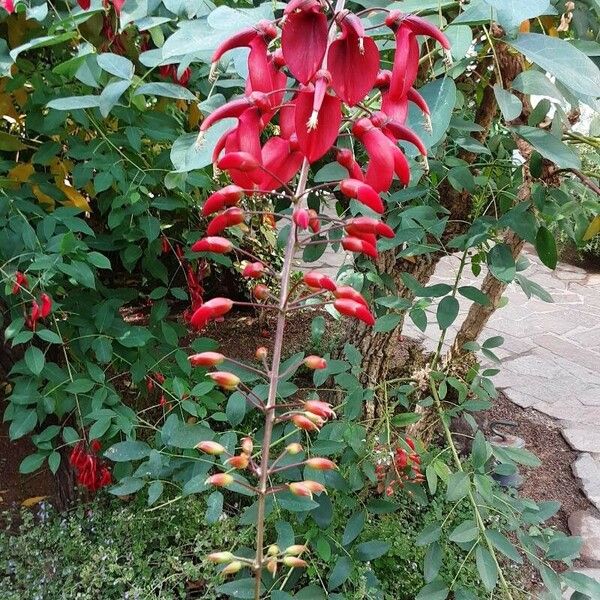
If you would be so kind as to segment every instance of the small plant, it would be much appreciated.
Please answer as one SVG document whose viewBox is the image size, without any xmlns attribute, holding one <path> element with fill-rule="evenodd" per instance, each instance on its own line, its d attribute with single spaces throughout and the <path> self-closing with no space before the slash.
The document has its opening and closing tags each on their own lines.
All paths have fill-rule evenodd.
<svg viewBox="0 0 600 600">
<path fill-rule="evenodd" d="M 213 159 L 219 169 L 228 173 L 234 183 L 212 194 L 203 205 L 203 216 L 211 217 L 204 236 L 191 247 L 192 251 L 210 254 L 237 253 L 250 260 L 241 275 L 255 280 L 274 270 L 221 235 L 230 227 L 242 223 L 247 216 L 238 205 L 245 195 L 266 198 L 275 191 L 291 205 L 291 213 L 277 213 L 278 218 L 290 221 L 285 230 L 286 243 L 277 292 L 259 283 L 254 288 L 255 307 L 277 313 L 273 354 L 269 358 L 261 347 L 256 352 L 262 368 L 248 367 L 269 382 L 266 401 L 245 390 L 247 400 L 263 417 L 262 440 L 243 438 L 239 452 L 231 453 L 220 443 L 206 440 L 197 446 L 204 453 L 223 457 L 221 471 L 209 476 L 205 483 L 219 488 L 240 487 L 258 496 L 256 519 L 256 553 L 252 559 L 221 550 L 208 556 L 209 560 L 222 565 L 225 576 L 249 567 L 255 578 L 254 598 L 261 598 L 263 570 L 274 576 L 280 567 L 301 568 L 308 565 L 302 557 L 309 549 L 304 545 L 266 546 L 265 509 L 268 497 L 284 493 L 307 498 L 327 492 L 325 484 L 306 477 L 297 481 L 281 482 L 281 473 L 304 468 L 311 472 L 336 470 L 336 464 L 325 457 L 304 457 L 304 446 L 295 442 L 278 449 L 281 440 L 273 436 L 274 425 L 289 421 L 300 431 L 315 432 L 336 415 L 330 404 L 319 400 L 280 402 L 277 392 L 280 382 L 295 372 L 301 363 L 281 367 L 286 320 L 291 312 L 330 303 L 340 313 L 373 326 L 375 319 L 364 297 L 352 287 L 339 286 L 326 275 L 313 270 L 291 285 L 292 264 L 296 252 L 342 231 L 341 244 L 346 251 L 377 258 L 377 237 L 394 237 L 394 231 L 376 216 L 385 211 L 380 193 L 389 191 L 395 175 L 404 186 L 410 181 L 409 163 L 397 143 L 400 139 L 414 144 L 424 156 L 427 150 L 417 136 L 404 124 L 410 99 L 428 115 L 428 108 L 412 88 L 418 71 L 418 52 L 414 52 L 417 35 L 433 36 L 446 50 L 450 46 L 444 35 L 426 20 L 387 9 L 385 23 L 394 33 L 397 45 L 392 72 L 380 72 L 380 55 L 374 40 L 366 34 L 359 16 L 344 9 L 344 0 L 338 1 L 335 9 L 316 0 L 295 0 L 286 6 L 281 20 L 259 22 L 222 43 L 212 57 L 214 67 L 226 51 L 249 46 L 249 83 L 245 95 L 218 108 L 201 123 L 199 145 L 206 131 L 222 119 L 236 117 L 238 126 L 226 132 L 216 146 Z M 364 216 L 342 219 L 327 217 L 307 207 L 309 196 L 337 186 Z M 347 179 L 307 188 L 309 167 L 331 150 L 337 151 L 337 160 L 348 172 Z M 213 298 L 199 307 L 189 319 L 200 330 L 210 321 L 225 316 L 238 302 L 225 298 Z M 240 378 L 232 372 L 219 370 L 208 374 L 221 389 L 232 392 L 241 386 Z M 211 351 L 190 356 L 191 365 L 220 368 L 226 357 Z M 349 141 L 361 142 L 369 161 L 364 169 L 347 146 Z M 383 93 L 382 111 L 371 111 L 368 96 L 379 87 Z M 324 369 L 328 365 L 322 357 L 310 356 L 302 362 L 310 369 Z M 277 132 L 263 142 L 261 137 L 278 118 Z M 298 83 L 290 87 L 286 70 Z M 241 476 L 242 471 L 252 476 L 252 482 Z M 280 38 L 280 47 L 270 50 Z"/>
</svg>

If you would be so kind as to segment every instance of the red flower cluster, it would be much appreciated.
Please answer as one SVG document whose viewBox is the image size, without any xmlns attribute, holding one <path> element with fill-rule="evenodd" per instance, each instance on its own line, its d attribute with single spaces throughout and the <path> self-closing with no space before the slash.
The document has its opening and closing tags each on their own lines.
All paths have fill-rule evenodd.
<svg viewBox="0 0 600 600">
<path fill-rule="evenodd" d="M 405 483 L 411 483 L 420 484 L 425 480 L 420 468 L 420 457 L 415 450 L 415 445 L 411 437 L 404 440 L 411 450 L 410 452 L 400 446 L 396 447 L 391 456 L 387 455 L 386 448 L 382 446 L 376 448 L 375 453 L 378 458 L 375 470 L 378 481 L 378 486 L 377 488 L 380 493 L 384 492 L 389 496 L 393 495 L 395 491 L 395 487 L 403 487 Z"/>
<path fill-rule="evenodd" d="M 178 76 L 178 67 L 173 64 L 169 65 L 164 65 L 159 68 L 159 72 L 162 77 L 172 79 L 176 83 L 182 86 L 187 87 L 192 73 L 189 67 L 184 70 L 180 76 Z"/>
<path fill-rule="evenodd" d="M 23 288 L 27 288 L 29 284 L 27 276 L 23 273 L 18 270 L 15 274 L 15 278 L 11 292 L 14 295 L 19 293 Z"/>
<path fill-rule="evenodd" d="M 83 442 L 79 442 L 73 449 L 68 460 L 76 473 L 77 483 L 85 487 L 90 491 L 94 492 L 112 483 L 112 476 L 108 467 L 104 465 L 100 458 L 97 455 L 101 448 L 99 440 L 91 440 L 88 450 Z"/>
</svg>

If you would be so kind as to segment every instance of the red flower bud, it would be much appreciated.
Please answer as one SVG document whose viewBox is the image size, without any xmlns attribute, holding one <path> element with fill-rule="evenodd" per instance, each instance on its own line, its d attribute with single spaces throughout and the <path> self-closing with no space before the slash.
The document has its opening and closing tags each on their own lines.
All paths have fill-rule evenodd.
<svg viewBox="0 0 600 600">
<path fill-rule="evenodd" d="M 246 454 L 247 455 L 251 455 L 253 451 L 253 442 L 252 438 L 248 437 L 245 437 L 241 440 L 241 444 L 242 452 Z"/>
<path fill-rule="evenodd" d="M 291 417 L 291 421 L 293 422 L 295 426 L 306 431 L 318 431 L 319 427 L 312 421 L 305 416 L 300 414 L 296 414 Z"/>
<path fill-rule="evenodd" d="M 90 443 L 90 448 L 92 452 L 97 453 L 101 450 L 101 442 L 97 439 L 92 439 Z"/>
<path fill-rule="evenodd" d="M 222 445 L 216 442 L 212 441 L 202 441 L 195 446 L 196 449 L 201 451 L 207 454 L 217 456 L 223 454 L 226 450 Z"/>
<path fill-rule="evenodd" d="M 289 556 L 298 556 L 303 553 L 308 551 L 308 547 L 305 545 L 300 545 L 296 544 L 288 547 L 284 550 L 284 554 L 285 554 Z"/>
<path fill-rule="evenodd" d="M 205 485 L 213 485 L 217 487 L 225 487 L 229 485 L 234 482 L 234 478 L 230 474 L 224 473 L 219 473 L 208 477 L 205 481 Z"/>
<path fill-rule="evenodd" d="M 210 378 L 222 388 L 226 390 L 235 390 L 238 386 L 241 380 L 237 376 L 232 373 L 219 371 L 214 372 L 206 374 Z"/>
<path fill-rule="evenodd" d="M 195 327 L 198 328 L 204 327 L 209 320 L 222 316 L 231 310 L 233 303 L 230 299 L 224 298 L 214 298 L 200 306 L 193 314 L 189 322 Z"/>
<path fill-rule="evenodd" d="M 244 221 L 244 213 L 239 207 L 231 207 L 226 210 L 212 219 L 209 223 L 206 231 L 209 236 L 217 235 L 227 228 L 233 226 L 240 224 Z"/>
<path fill-rule="evenodd" d="M 300 229 L 304 230 L 308 228 L 310 219 L 309 212 L 305 209 L 301 208 L 294 210 L 293 215 L 292 214 L 293 221 Z"/>
<path fill-rule="evenodd" d="M 242 272 L 242 277 L 253 278 L 258 278 L 262 276 L 265 271 L 265 265 L 261 262 L 254 262 L 246 264 Z"/>
<path fill-rule="evenodd" d="M 208 197 L 202 208 L 202 216 L 208 216 L 224 208 L 237 204 L 243 196 L 244 194 L 243 188 L 236 185 L 229 185 L 217 191 Z"/>
<path fill-rule="evenodd" d="M 334 293 L 335 298 L 344 298 L 354 300 L 354 301 L 364 305 L 368 309 L 368 305 L 364 297 L 360 293 L 349 286 L 339 286 Z"/>
<path fill-rule="evenodd" d="M 343 315 L 354 317 L 362 321 L 371 326 L 376 322 L 370 310 L 362 304 L 353 300 L 345 298 L 339 298 L 334 303 L 334 308 Z"/>
<path fill-rule="evenodd" d="M 363 217 L 365 216 L 351 219 L 347 222 L 345 229 L 351 236 L 358 232 L 373 234 L 388 238 L 393 238 L 395 234 L 391 227 L 384 223 L 376 219 L 369 217 Z"/>
<path fill-rule="evenodd" d="M 314 469 L 323 471 L 328 470 L 333 470 L 337 469 L 337 465 L 332 461 L 328 459 L 324 458 L 310 458 L 305 461 L 305 464 L 309 467 Z"/>
<path fill-rule="evenodd" d="M 234 574 L 238 572 L 242 569 L 244 565 L 241 561 L 232 561 L 220 572 L 224 575 L 229 575 Z"/>
<path fill-rule="evenodd" d="M 294 556 L 287 556 L 283 558 L 283 562 L 285 566 L 295 568 L 305 568 L 307 565 L 306 561 Z"/>
<path fill-rule="evenodd" d="M 305 411 L 306 411 L 324 419 L 336 418 L 336 414 L 332 409 L 330 404 L 319 400 L 307 400 L 303 406 Z"/>
<path fill-rule="evenodd" d="M 301 444 L 297 443 L 292 443 L 287 446 L 286 447 L 286 452 L 291 455 L 295 455 L 298 454 L 303 451 L 303 448 Z"/>
<path fill-rule="evenodd" d="M 26 275 L 19 271 L 15 272 L 15 278 L 14 283 L 12 289 L 12 294 L 18 294 L 23 287 L 28 287 L 28 280 Z"/>
<path fill-rule="evenodd" d="M 259 284 L 254 287 L 253 291 L 253 295 L 256 299 L 261 300 L 265 300 L 269 298 L 270 294 L 269 290 L 267 286 L 263 284 Z"/>
<path fill-rule="evenodd" d="M 326 489 L 324 485 L 318 482 L 310 480 L 306 480 L 302 483 L 313 493 L 319 494 L 325 491 Z"/>
<path fill-rule="evenodd" d="M 304 363 L 308 368 L 316 370 L 325 369 L 327 366 L 327 361 L 321 357 L 313 355 L 310 355 L 304 359 Z"/>
<path fill-rule="evenodd" d="M 230 252 L 233 248 L 233 245 L 231 241 L 225 238 L 217 236 L 212 236 L 203 238 L 194 243 L 190 249 L 194 252 L 210 252 L 222 254 Z"/>
<path fill-rule="evenodd" d="M 259 360 L 263 360 L 267 358 L 268 354 L 268 350 L 266 347 L 262 346 L 258 347 L 255 353 L 255 357 Z"/>
<path fill-rule="evenodd" d="M 305 273 L 303 279 L 305 284 L 309 287 L 315 289 L 323 289 L 334 292 L 337 286 L 334 281 L 329 277 L 315 271 L 308 272 L 310 273 Z"/>
<path fill-rule="evenodd" d="M 207 558 L 208 561 L 216 564 L 220 564 L 232 561 L 236 557 L 230 552 L 216 552 L 208 555 Z"/>
<path fill-rule="evenodd" d="M 302 482 L 294 482 L 289 484 L 288 485 L 289 491 L 293 494 L 297 496 L 304 497 L 308 497 L 312 498 L 312 493 L 311 489 Z"/>
<path fill-rule="evenodd" d="M 226 461 L 229 465 L 235 469 L 244 469 L 248 467 L 249 461 L 249 456 L 244 453 L 243 454 L 236 456 L 231 457 Z"/>
<path fill-rule="evenodd" d="M 312 232 L 316 234 L 320 231 L 320 221 L 317 213 L 313 208 L 308 210 L 309 217 L 309 221 L 308 225 Z"/>
<path fill-rule="evenodd" d="M 340 185 L 340 189 L 343 194 L 351 198 L 354 198 L 374 211 L 380 214 L 384 212 L 384 205 L 378 193 L 368 184 L 356 179 L 346 179 L 341 181 Z"/>
<path fill-rule="evenodd" d="M 368 242 L 364 240 L 357 237 L 344 237 L 341 241 L 344 249 L 350 252 L 357 253 L 361 253 L 375 259 L 378 257 L 378 253 L 376 247 Z"/>
<path fill-rule="evenodd" d="M 278 563 L 276 559 L 270 559 L 266 564 L 266 568 L 269 573 L 274 577 L 277 573 Z"/>
<path fill-rule="evenodd" d="M 210 367 L 215 366 L 220 364 L 224 361 L 225 357 L 221 353 L 207 351 L 189 356 L 188 359 L 192 366 L 199 366 Z"/>
</svg>

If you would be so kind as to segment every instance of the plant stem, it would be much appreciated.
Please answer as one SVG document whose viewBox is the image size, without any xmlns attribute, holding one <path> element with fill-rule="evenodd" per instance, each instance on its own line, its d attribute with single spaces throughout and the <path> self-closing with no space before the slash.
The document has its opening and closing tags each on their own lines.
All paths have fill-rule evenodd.
<svg viewBox="0 0 600 600">
<path fill-rule="evenodd" d="M 263 558 L 265 506 L 267 491 L 270 447 L 275 416 L 275 411 L 272 407 L 276 405 L 277 390 L 284 334 L 286 321 L 287 304 L 290 282 L 290 277 L 296 242 L 296 225 L 292 222 L 285 250 L 284 259 L 281 275 L 281 286 L 276 330 L 267 401 L 265 408 L 265 422 L 262 445 L 260 472 L 260 478 L 258 488 L 258 500 L 256 541 L 255 578 L 255 600 L 260 600 L 261 594 L 261 581 Z M 305 190 L 308 175 L 309 162 L 305 159 L 301 169 L 295 197 L 298 198 Z"/>
</svg>

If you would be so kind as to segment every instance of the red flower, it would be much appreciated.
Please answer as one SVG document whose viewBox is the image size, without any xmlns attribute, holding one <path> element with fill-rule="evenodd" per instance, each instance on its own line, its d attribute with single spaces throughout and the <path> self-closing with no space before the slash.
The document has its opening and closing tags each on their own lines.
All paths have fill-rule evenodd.
<svg viewBox="0 0 600 600">
<path fill-rule="evenodd" d="M 215 298 L 208 301 L 198 308 L 193 314 L 190 321 L 193 326 L 199 328 L 204 327 L 208 322 L 208 321 L 222 316 L 231 310 L 233 303 L 230 299 L 224 298 Z"/>
<path fill-rule="evenodd" d="M 284 12 L 284 21 L 281 41 L 284 59 L 292 75 L 299 81 L 304 84 L 308 83 L 321 65 L 327 48 L 328 27 L 327 18 L 322 9 L 321 3 L 317 0 L 293 0 L 286 5 Z"/>
<path fill-rule="evenodd" d="M 374 325 L 375 320 L 370 310 L 361 303 L 351 299 L 341 298 L 334 301 L 334 308 L 344 315 L 356 318 L 364 322 L 368 325 Z"/>
<path fill-rule="evenodd" d="M 26 320 L 26 325 L 33 331 L 35 331 L 37 322 L 41 317 L 41 313 L 40 308 L 36 300 L 32 300 L 31 305 L 30 313 Z"/>
<path fill-rule="evenodd" d="M 377 235 L 388 238 L 394 238 L 394 230 L 386 224 L 376 219 L 369 217 L 363 217 L 365 216 L 351 219 L 347 222 L 345 228 L 349 235 L 355 235 L 358 233 L 368 233 Z"/>
<path fill-rule="evenodd" d="M 349 105 L 353 106 L 365 97 L 372 88 L 377 77 L 380 61 L 379 52 L 377 46 L 371 37 L 365 35 L 363 25 L 359 18 L 346 10 L 338 14 L 337 19 L 341 29 L 341 36 L 331 44 L 328 52 L 327 65 L 332 77 L 332 86 L 338 96 Z"/>
<path fill-rule="evenodd" d="M 329 277 L 320 273 L 315 271 L 312 271 L 304 274 L 303 279 L 304 283 L 309 287 L 315 289 L 322 289 L 334 292 L 337 286 L 333 280 Z"/>
<path fill-rule="evenodd" d="M 380 214 L 384 212 L 384 205 L 379 195 L 372 186 L 357 179 L 346 179 L 341 181 L 340 185 L 340 189 L 343 194 L 351 198 L 354 198 L 374 211 Z"/>
<path fill-rule="evenodd" d="M 45 293 L 43 293 L 40 298 L 41 305 L 40 310 L 40 314 L 41 318 L 46 318 L 50 313 L 52 309 L 52 301 L 49 295 Z"/>
<path fill-rule="evenodd" d="M 356 237 L 343 237 L 341 242 L 344 249 L 350 252 L 364 254 L 372 258 L 377 258 L 378 254 L 376 246 L 363 239 Z"/>
<path fill-rule="evenodd" d="M 343 148 L 338 151 L 336 157 L 337 162 L 342 166 L 346 168 L 351 178 L 360 181 L 364 181 L 364 175 L 360 167 L 354 157 L 351 150 Z"/>
<path fill-rule="evenodd" d="M 23 273 L 18 270 L 15 274 L 15 278 L 13 286 L 11 292 L 12 294 L 16 294 L 20 292 L 22 288 L 28 288 L 28 281 L 27 276 Z"/>
<path fill-rule="evenodd" d="M 368 305 L 364 297 L 357 291 L 353 288 L 349 286 L 340 286 L 335 290 L 334 295 L 336 298 L 341 299 L 346 298 L 354 301 L 359 303 L 368 308 Z"/>
<path fill-rule="evenodd" d="M 208 197 L 202 208 L 202 216 L 208 216 L 226 207 L 232 206 L 238 203 L 244 195 L 244 191 L 241 187 L 234 185 L 229 185 L 217 191 Z"/>
<path fill-rule="evenodd" d="M 230 252 L 233 248 L 231 241 L 225 238 L 217 236 L 210 236 L 201 239 L 194 243 L 190 249 L 194 252 L 210 252 L 222 254 Z"/>
<path fill-rule="evenodd" d="M 77 482 L 91 491 L 95 491 L 112 483 L 112 476 L 110 471 L 95 454 L 100 450 L 101 446 L 99 440 L 92 440 L 90 443 L 90 451 L 87 451 L 83 442 L 78 442 L 71 452 L 69 459 L 71 465 L 75 471 Z"/>
<path fill-rule="evenodd" d="M 213 236 L 220 233 L 225 229 L 239 224 L 244 222 L 244 213 L 239 207 L 231 207 L 226 210 L 212 219 L 208 225 L 206 231 L 209 236 Z"/>
<path fill-rule="evenodd" d="M 259 262 L 253 262 L 247 264 L 244 268 L 242 272 L 242 277 L 253 278 L 258 278 L 262 276 L 265 271 L 265 267 L 263 263 Z"/>
</svg>

